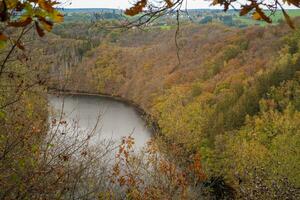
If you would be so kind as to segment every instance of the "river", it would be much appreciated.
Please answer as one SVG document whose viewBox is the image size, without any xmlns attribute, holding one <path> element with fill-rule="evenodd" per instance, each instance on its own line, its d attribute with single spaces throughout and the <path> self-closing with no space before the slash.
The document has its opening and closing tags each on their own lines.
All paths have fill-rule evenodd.
<svg viewBox="0 0 300 200">
<path fill-rule="evenodd" d="M 51 111 L 50 120 L 58 120 L 64 122 L 63 126 L 64 130 L 61 129 L 61 132 L 65 130 L 71 131 L 76 129 L 83 136 L 91 131 L 95 131 L 94 135 L 91 139 L 93 144 L 99 143 L 103 140 L 112 140 L 116 142 L 121 142 L 122 137 L 131 135 L 135 140 L 135 144 L 136 148 L 142 148 L 151 137 L 151 131 L 147 127 L 145 122 L 134 107 L 125 103 L 110 98 L 97 96 L 81 95 L 61 95 L 63 96 L 48 95 L 49 106 Z"/>
</svg>

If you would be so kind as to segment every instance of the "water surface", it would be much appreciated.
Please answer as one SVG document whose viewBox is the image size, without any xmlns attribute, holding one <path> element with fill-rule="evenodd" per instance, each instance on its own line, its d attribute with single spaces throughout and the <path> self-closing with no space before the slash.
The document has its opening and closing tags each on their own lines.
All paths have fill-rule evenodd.
<svg viewBox="0 0 300 200">
<path fill-rule="evenodd" d="M 80 95 L 66 95 L 58 97 L 54 95 L 49 95 L 49 106 L 53 112 L 52 113 L 50 118 L 51 122 L 54 119 L 62 121 L 66 121 L 66 125 L 69 131 L 75 130 L 80 130 L 80 134 L 83 135 L 95 130 L 95 133 L 91 140 L 95 144 L 105 139 L 108 140 L 113 140 L 117 142 L 121 141 L 122 137 L 131 135 L 135 140 L 136 147 L 139 148 L 143 147 L 147 141 L 151 138 L 151 133 L 143 120 L 135 108 L 122 102 L 117 101 L 110 98 L 94 96 Z M 62 120 L 59 120 L 62 112 Z"/>
</svg>

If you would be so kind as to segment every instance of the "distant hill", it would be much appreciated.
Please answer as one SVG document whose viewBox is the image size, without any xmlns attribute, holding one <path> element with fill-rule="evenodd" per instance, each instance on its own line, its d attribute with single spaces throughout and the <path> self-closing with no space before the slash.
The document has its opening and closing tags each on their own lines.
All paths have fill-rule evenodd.
<svg viewBox="0 0 300 200">
<path fill-rule="evenodd" d="M 60 8 L 60 10 L 61 10 L 65 13 L 89 13 L 102 12 L 116 13 L 120 13 L 124 12 L 120 9 L 104 8 Z"/>
</svg>

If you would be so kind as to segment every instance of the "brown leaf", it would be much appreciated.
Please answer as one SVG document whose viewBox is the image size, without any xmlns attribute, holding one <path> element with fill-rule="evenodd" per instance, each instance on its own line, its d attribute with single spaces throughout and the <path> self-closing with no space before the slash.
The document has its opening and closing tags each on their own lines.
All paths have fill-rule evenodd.
<svg viewBox="0 0 300 200">
<path fill-rule="evenodd" d="M 144 7 L 147 5 L 147 0 L 142 0 L 138 1 L 135 5 L 134 3 L 134 6 L 129 9 L 126 9 L 125 12 L 126 15 L 133 16 L 138 14 L 142 12 Z"/>
<path fill-rule="evenodd" d="M 43 28 L 49 32 L 51 31 L 53 27 L 53 23 L 47 20 L 43 17 L 39 17 L 38 19 L 41 23 L 43 26 Z"/>
<path fill-rule="evenodd" d="M 287 0 L 284 2 L 288 2 L 289 6 L 291 4 L 297 7 L 300 7 L 300 0 Z"/>
<path fill-rule="evenodd" d="M 218 4 L 224 7 L 224 11 L 226 12 L 229 8 L 230 4 L 227 0 L 213 0 L 212 4 L 210 5 L 218 5 Z"/>
<path fill-rule="evenodd" d="M 229 4 L 226 0 L 224 3 L 224 10 L 225 12 L 229 9 L 230 3 Z"/>
<path fill-rule="evenodd" d="M 294 23 L 292 21 L 290 17 L 285 11 L 286 10 L 282 9 L 283 14 L 288 25 L 293 29 L 295 29 Z"/>
<path fill-rule="evenodd" d="M 261 20 L 261 19 L 268 23 L 272 23 L 272 20 L 267 16 L 265 14 L 260 7 L 259 8 L 257 4 L 255 8 L 256 10 L 256 12 L 254 12 L 253 17 L 253 18 L 257 20 Z"/>
<path fill-rule="evenodd" d="M 53 8 L 51 3 L 45 0 L 38 0 L 38 3 L 40 7 L 48 12 L 50 12 L 50 13 L 54 11 L 54 8 Z"/>
<path fill-rule="evenodd" d="M 213 0 L 212 5 L 222 4 L 220 3 L 223 1 L 219 0 Z"/>
<path fill-rule="evenodd" d="M 168 8 L 170 8 L 174 5 L 172 1 L 170 0 L 165 0 L 166 3 Z"/>
<path fill-rule="evenodd" d="M 253 5 L 246 5 L 242 6 L 242 9 L 240 11 L 240 16 L 243 16 L 249 13 L 254 7 Z"/>
<path fill-rule="evenodd" d="M 8 26 L 17 27 L 24 27 L 28 25 L 32 22 L 32 18 L 31 17 L 27 17 L 27 18 L 20 21 L 8 22 Z"/>
<path fill-rule="evenodd" d="M 1 32 L 0 33 L 0 41 L 6 41 L 8 38 L 6 35 Z"/>
<path fill-rule="evenodd" d="M 39 36 L 42 37 L 45 35 L 44 30 L 39 26 L 38 22 L 35 22 L 35 24 L 36 30 Z"/>
</svg>

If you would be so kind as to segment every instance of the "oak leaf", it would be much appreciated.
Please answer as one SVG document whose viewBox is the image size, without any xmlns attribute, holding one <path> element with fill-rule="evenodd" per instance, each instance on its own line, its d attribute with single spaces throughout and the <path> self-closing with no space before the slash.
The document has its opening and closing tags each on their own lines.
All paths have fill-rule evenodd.
<svg viewBox="0 0 300 200">
<path fill-rule="evenodd" d="M 38 3 L 40 7 L 50 13 L 54 11 L 54 8 L 53 8 L 51 3 L 49 1 L 43 0 L 38 0 Z"/>
<path fill-rule="evenodd" d="M 272 20 L 267 16 L 265 14 L 260 7 L 259 8 L 257 4 L 255 8 L 255 12 L 254 12 L 252 17 L 254 18 L 252 19 L 259 20 L 263 20 L 268 23 L 272 23 Z"/>
<path fill-rule="evenodd" d="M 36 30 L 39 36 L 42 37 L 45 35 L 44 30 L 39 26 L 38 22 L 35 22 L 35 24 Z M 55 122 L 56 124 L 56 119 Z"/>
<path fill-rule="evenodd" d="M 290 6 L 291 4 L 297 7 L 300 7 L 300 1 L 298 0 L 286 0 L 283 2 L 287 2 Z"/>
<path fill-rule="evenodd" d="M 243 8 L 240 10 L 240 16 L 243 16 L 249 13 L 254 7 L 253 5 L 246 5 L 241 7 Z"/>
<path fill-rule="evenodd" d="M 41 23 L 43 26 L 43 28 L 49 32 L 51 31 L 53 27 L 53 23 L 47 20 L 43 17 L 40 17 L 38 18 Z"/>
<path fill-rule="evenodd" d="M 129 9 L 126 9 L 125 12 L 126 15 L 133 16 L 138 14 L 141 13 L 147 4 L 147 0 L 139 0 L 138 2 L 134 4 L 134 6 Z"/>
<path fill-rule="evenodd" d="M 175 4 L 170 0 L 165 0 L 166 3 L 168 8 L 170 8 Z"/>
<path fill-rule="evenodd" d="M 8 22 L 8 26 L 17 27 L 24 27 L 28 25 L 32 22 L 32 18 L 30 17 L 26 17 L 26 18 L 19 21 Z"/>
</svg>

